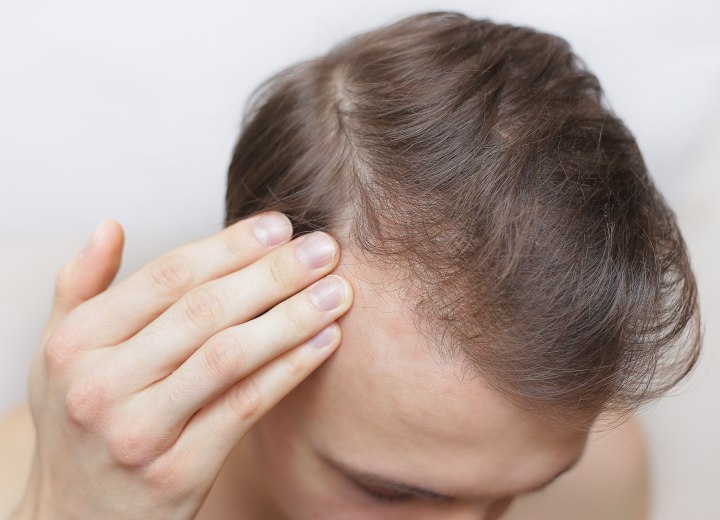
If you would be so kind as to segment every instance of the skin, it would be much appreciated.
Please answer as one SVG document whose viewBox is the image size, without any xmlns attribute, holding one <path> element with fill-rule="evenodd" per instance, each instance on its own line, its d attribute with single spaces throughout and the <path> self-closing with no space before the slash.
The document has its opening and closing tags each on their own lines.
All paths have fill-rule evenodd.
<svg viewBox="0 0 720 520">
<path fill-rule="evenodd" d="M 133 451 L 118 450 L 115 436 L 91 427 L 114 414 L 125 421 L 104 422 L 117 427 L 128 421 L 121 408 L 108 406 L 105 414 L 90 415 L 83 432 L 105 449 L 93 454 L 86 437 L 62 438 L 66 445 L 85 440 L 82 450 L 45 450 L 45 458 L 35 456 L 28 483 L 15 518 L 30 518 L 32 506 L 63 518 L 55 506 L 62 502 L 85 512 L 109 504 L 131 504 L 147 518 L 150 510 L 160 518 L 192 518 L 197 509 L 198 519 L 412 518 L 495 519 L 504 514 L 514 497 L 547 481 L 583 454 L 588 437 L 582 430 L 559 430 L 542 418 L 522 412 L 454 364 L 443 363 L 410 323 L 411 309 L 395 297 L 392 274 L 374 270 L 344 247 L 342 257 L 312 273 L 289 277 L 286 298 L 331 271 L 349 282 L 355 302 L 327 315 L 303 314 L 305 330 L 263 328 L 289 331 L 284 357 L 295 356 L 293 363 L 268 362 L 279 367 L 260 387 L 260 404 L 235 400 L 250 407 L 246 410 L 218 406 L 238 382 L 257 376 L 226 358 L 231 369 L 224 378 L 208 378 L 227 392 L 200 409 L 216 409 L 190 440 L 181 440 L 152 456 L 138 447 L 158 441 L 147 428 Z M 79 304 L 105 289 L 117 270 L 123 237 L 110 231 L 90 253 L 90 259 L 75 260 L 59 274 L 56 302 L 41 350 L 53 330 Z M 386 503 L 369 496 L 322 457 L 330 455 L 355 468 L 460 497 L 444 503 L 414 498 Z M 343 330 L 340 341 L 323 354 L 293 347 L 335 319 Z M 138 392 L 134 402 L 146 405 L 135 409 L 133 416 L 166 420 L 183 414 L 164 405 L 165 414 L 154 413 L 163 402 L 161 393 Z M 63 468 L 75 486 L 59 500 L 59 488 L 37 486 L 39 468 Z M 94 464 L 104 483 L 114 484 L 94 492 L 93 481 L 82 482 L 72 463 L 83 456 L 82 469 Z M 54 426 L 36 402 L 35 420 L 56 435 L 63 418 L 56 416 Z M 104 375 L 129 378 L 116 364 L 108 363 Z M 146 472 L 132 458 L 151 458 L 150 467 L 164 472 Z M 27 433 L 31 426 L 27 409 L 16 421 Z M 295 306 L 285 305 L 286 311 L 303 313 L 301 300 L 294 298 Z M 621 518 L 646 518 L 619 508 Z M 105 518 L 123 517 L 128 512 L 102 512 Z M 13 447 L 14 439 L 0 438 L 0 446 Z M 111 468 L 98 463 L 110 452 Z M 287 314 L 269 314 L 276 320 L 289 319 Z M 540 509 L 534 509 L 534 520 L 544 518 Z M 237 229 L 220 235 L 227 241 Z M 21 446 L 8 453 L 26 453 Z M 200 353 L 207 343 L 193 347 Z M 17 460 L 19 468 L 30 464 Z M 156 460 L 174 460 L 160 465 Z M 158 513 L 158 502 L 166 509 Z"/>
<path fill-rule="evenodd" d="M 500 397 L 476 378 L 464 376 L 460 363 L 443 363 L 428 343 L 422 339 L 410 321 L 411 309 L 396 298 L 391 275 L 363 264 L 346 248 L 336 272 L 351 281 L 356 300 L 350 310 L 338 320 L 344 333 L 341 345 L 330 359 L 257 423 L 246 439 L 246 453 L 254 453 L 243 465 L 249 482 L 254 482 L 255 512 L 258 518 L 299 519 L 435 519 L 448 518 L 497 519 L 509 506 L 513 498 L 548 481 L 582 455 L 588 434 L 574 430 L 558 430 L 542 418 L 528 415 Z M 357 488 L 353 481 L 324 460 L 328 455 L 354 468 L 458 497 L 453 501 L 439 502 L 414 497 L 390 503 L 379 501 Z M 210 513 L 199 518 L 214 518 Z"/>
</svg>

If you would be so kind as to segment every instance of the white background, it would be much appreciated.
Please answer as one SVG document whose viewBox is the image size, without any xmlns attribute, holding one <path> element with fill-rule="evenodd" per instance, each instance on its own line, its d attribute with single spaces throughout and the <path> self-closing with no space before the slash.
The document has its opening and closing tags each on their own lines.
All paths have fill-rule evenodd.
<svg viewBox="0 0 720 520">
<path fill-rule="evenodd" d="M 459 10 L 471 16 L 535 27 L 565 37 L 601 80 L 611 105 L 635 134 L 655 181 L 679 216 L 700 284 L 706 334 L 705 353 L 692 378 L 672 395 L 643 412 L 653 458 L 654 516 L 656 520 L 710 520 L 720 517 L 720 418 L 720 369 L 717 357 L 720 284 L 717 275 L 720 180 L 720 3 L 709 1 L 453 1 L 439 2 L 392 0 L 276 2 L 141 0 L 119 2 L 77 1 L 0 0 L 0 342 L 0 414 L 26 398 L 27 367 L 48 316 L 55 273 L 83 244 L 102 217 L 118 219 L 126 231 L 126 249 L 119 280 L 164 251 L 222 228 L 226 169 L 246 98 L 253 88 L 272 73 L 296 61 L 321 54 L 346 37 L 411 14 L 432 10 Z"/>
</svg>

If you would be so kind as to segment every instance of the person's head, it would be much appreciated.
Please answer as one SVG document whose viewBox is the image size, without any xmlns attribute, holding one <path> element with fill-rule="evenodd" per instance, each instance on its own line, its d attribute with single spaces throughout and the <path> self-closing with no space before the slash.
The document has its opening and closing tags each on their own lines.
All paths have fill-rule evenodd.
<svg viewBox="0 0 720 520">
<path fill-rule="evenodd" d="M 648 401 L 666 393 L 689 373 L 699 356 L 701 333 L 695 281 L 675 216 L 651 180 L 632 134 L 606 104 L 598 81 L 562 38 L 529 28 L 472 19 L 458 13 L 428 13 L 408 18 L 347 40 L 323 56 L 288 67 L 260 86 L 251 99 L 229 169 L 225 225 L 272 208 L 290 217 L 297 235 L 321 228 L 333 235 L 341 246 L 341 262 L 336 271 L 354 284 L 354 304 L 339 321 L 343 339 L 336 353 L 253 429 L 268 484 L 281 510 L 295 509 L 300 518 L 375 518 L 407 512 L 407 518 L 493 518 L 500 514 L 514 497 L 550 479 L 580 455 L 592 422 L 603 412 L 626 416 Z M 461 498 L 447 501 L 415 497 L 387 503 L 360 490 L 329 458 L 364 471 Z M 379 484 L 366 481 L 366 487 L 384 492 Z"/>
</svg>

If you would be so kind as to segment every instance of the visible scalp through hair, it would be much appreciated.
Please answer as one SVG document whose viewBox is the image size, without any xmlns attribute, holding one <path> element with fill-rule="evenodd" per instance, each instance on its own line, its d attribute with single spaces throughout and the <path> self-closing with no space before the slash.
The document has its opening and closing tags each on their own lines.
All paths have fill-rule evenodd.
<svg viewBox="0 0 720 520">
<path fill-rule="evenodd" d="M 292 219 L 296 235 L 320 228 L 329 231 L 341 244 L 361 251 L 370 263 L 405 274 L 407 292 L 423 319 L 417 326 L 448 355 L 460 354 L 494 388 L 522 407 L 564 416 L 612 411 L 628 413 L 671 389 L 690 372 L 700 355 L 701 333 L 696 284 L 676 217 L 651 180 L 633 135 L 606 104 L 599 82 L 562 38 L 530 28 L 473 19 L 452 11 L 415 15 L 344 41 L 323 56 L 292 65 L 260 85 L 250 100 L 228 174 L 225 225 L 272 208 Z"/>
</svg>

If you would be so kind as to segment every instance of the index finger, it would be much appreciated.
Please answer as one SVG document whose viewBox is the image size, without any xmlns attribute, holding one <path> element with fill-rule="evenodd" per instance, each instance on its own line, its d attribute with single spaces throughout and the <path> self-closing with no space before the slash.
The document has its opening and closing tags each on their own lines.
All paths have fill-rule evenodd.
<svg viewBox="0 0 720 520">
<path fill-rule="evenodd" d="M 81 304 L 70 313 L 59 327 L 71 327 L 73 335 L 88 344 L 77 347 L 105 346 L 119 343 L 131 337 L 153 320 L 189 290 L 212 279 L 218 278 L 248 265 L 291 238 L 293 231 L 291 221 L 283 214 L 276 211 L 269 211 L 241 220 L 208 237 L 182 246 L 160 256 L 122 281 Z"/>
</svg>

